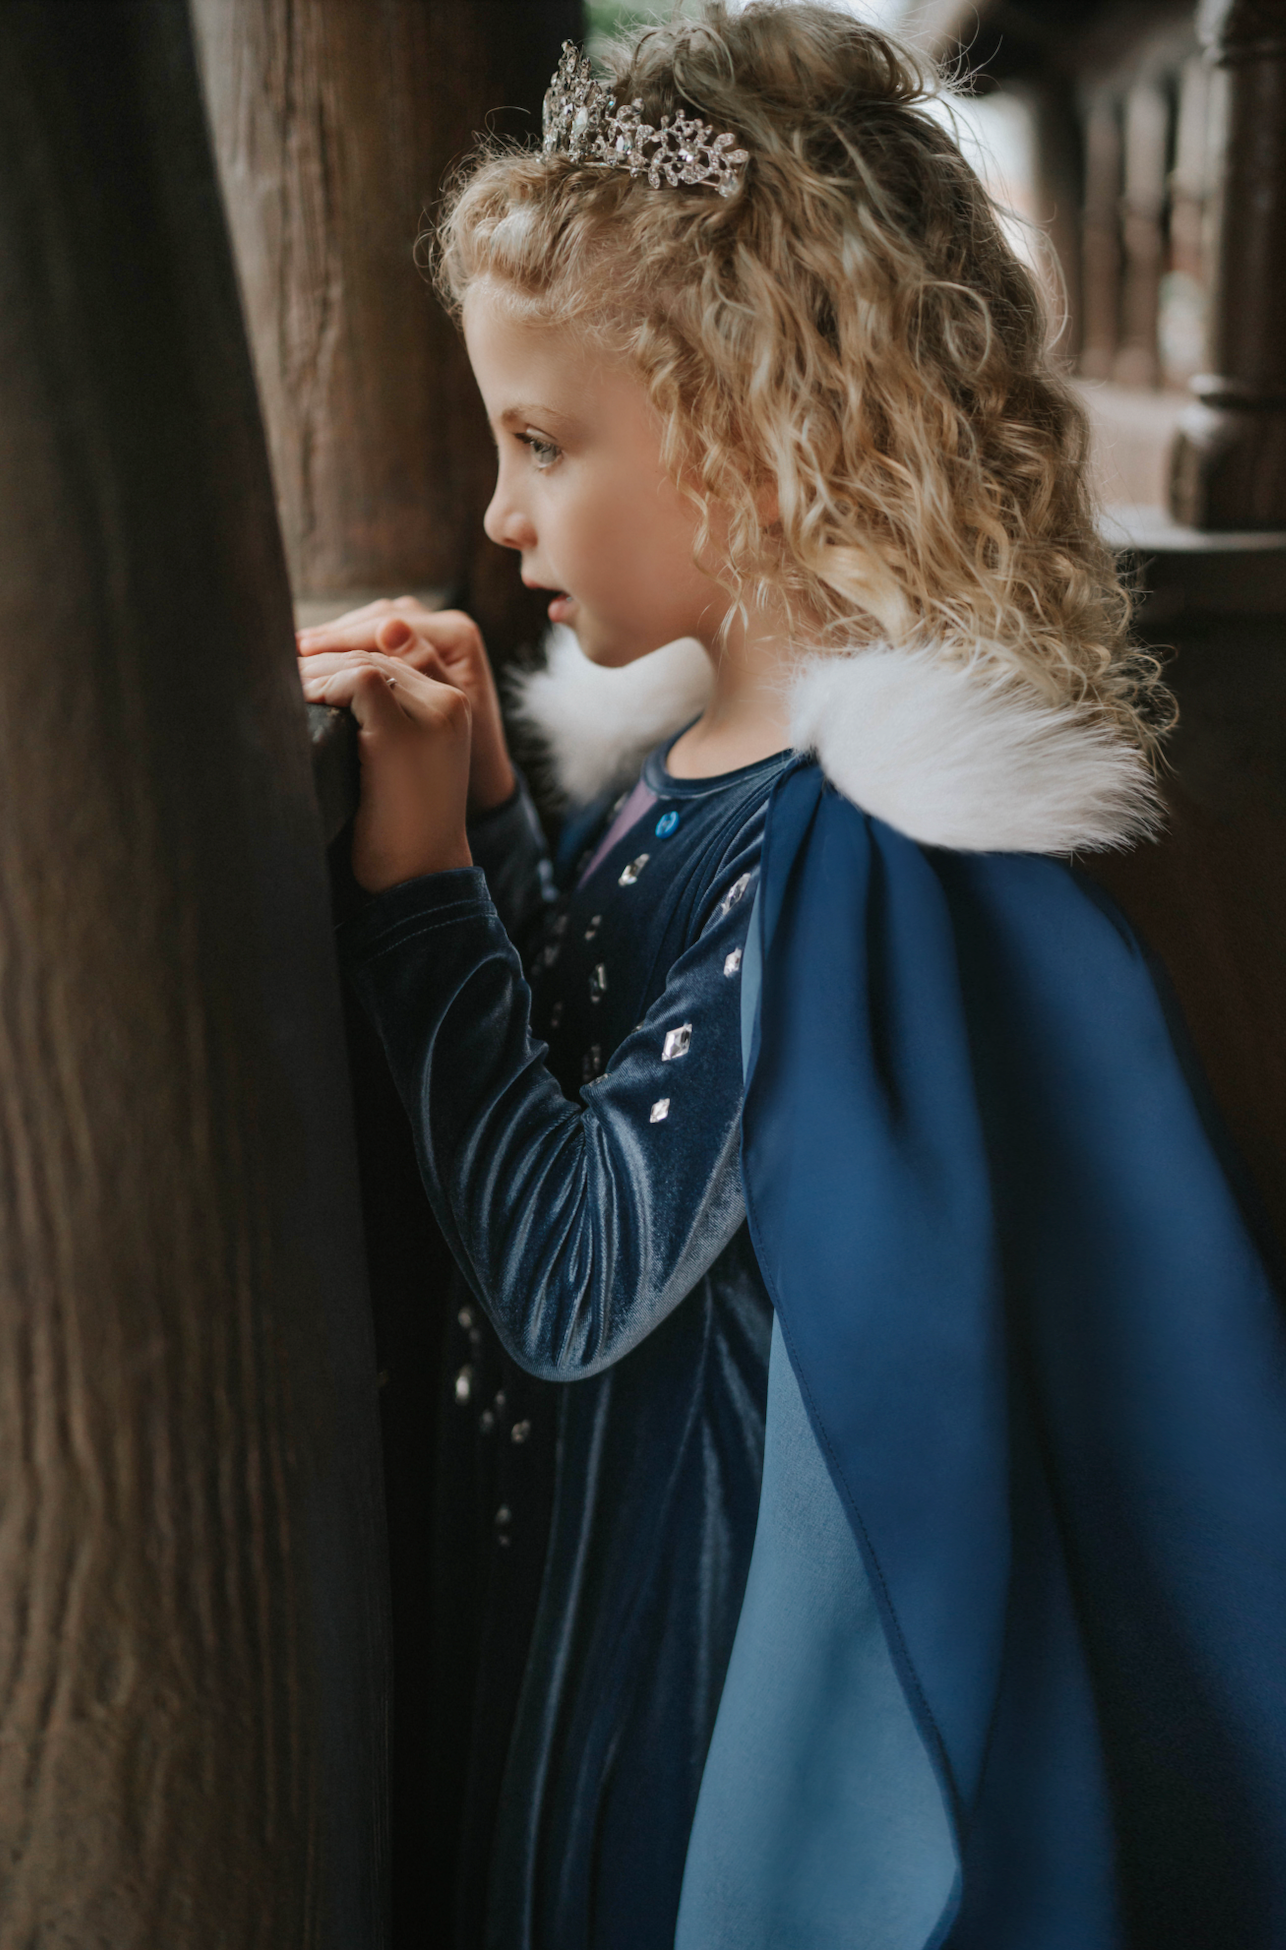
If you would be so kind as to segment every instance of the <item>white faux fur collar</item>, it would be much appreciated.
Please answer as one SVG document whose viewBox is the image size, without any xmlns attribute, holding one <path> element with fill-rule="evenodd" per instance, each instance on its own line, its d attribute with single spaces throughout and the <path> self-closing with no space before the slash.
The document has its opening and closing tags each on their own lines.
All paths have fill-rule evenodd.
<svg viewBox="0 0 1286 1950">
<path fill-rule="evenodd" d="M 790 735 L 795 749 L 814 753 L 832 784 L 855 804 L 918 842 L 963 851 L 1007 851 L 1059 854 L 1124 846 L 1156 833 L 1161 813 L 1155 784 L 1143 757 L 1102 723 L 1071 707 L 1057 708 L 982 664 L 947 663 L 931 650 L 875 646 L 803 660 L 790 685 Z M 545 744 L 560 788 L 575 802 L 634 777 L 647 751 L 701 712 L 709 691 L 712 671 L 700 644 L 683 639 L 617 671 L 589 663 L 569 629 L 552 630 L 546 667 L 519 678 L 515 691 L 520 716 Z"/>
</svg>

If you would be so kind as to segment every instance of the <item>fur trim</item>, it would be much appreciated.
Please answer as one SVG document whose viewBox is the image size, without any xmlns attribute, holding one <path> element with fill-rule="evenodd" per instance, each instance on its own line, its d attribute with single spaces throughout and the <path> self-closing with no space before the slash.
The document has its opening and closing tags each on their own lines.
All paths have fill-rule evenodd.
<svg viewBox="0 0 1286 1950">
<path fill-rule="evenodd" d="M 1143 757 L 1099 719 L 1073 707 L 1055 707 L 993 667 L 946 662 L 932 651 L 874 647 L 802 660 L 790 686 L 790 737 L 797 750 L 814 752 L 828 779 L 853 803 L 919 843 L 957 850 L 1062 854 L 1127 846 L 1158 831 L 1162 815 L 1155 781 Z M 633 778 L 648 751 L 701 712 L 709 692 L 712 674 L 705 654 L 693 640 L 682 640 L 617 671 L 590 665 L 569 630 L 553 631 L 547 668 L 522 677 L 516 687 L 519 715 L 544 742 L 562 791 L 578 802 Z"/>
<path fill-rule="evenodd" d="M 559 791 L 575 803 L 586 803 L 609 788 L 632 782 L 650 750 L 701 714 L 712 688 L 712 671 L 708 657 L 695 639 L 680 639 L 620 669 L 599 667 L 584 656 L 571 629 L 556 625 L 548 633 L 546 667 L 515 675 L 508 688 L 517 723 L 535 734 L 547 752 Z"/>
<path fill-rule="evenodd" d="M 792 686 L 790 732 L 796 749 L 814 751 L 827 777 L 853 803 L 919 843 L 963 851 L 1010 851 L 1057 855 L 1122 847 L 1156 832 L 1161 822 L 1156 783 L 1142 755 L 1100 720 L 1072 707 L 1055 707 L 993 669 L 944 662 L 931 651 L 875 647 L 848 656 L 810 659 Z"/>
</svg>

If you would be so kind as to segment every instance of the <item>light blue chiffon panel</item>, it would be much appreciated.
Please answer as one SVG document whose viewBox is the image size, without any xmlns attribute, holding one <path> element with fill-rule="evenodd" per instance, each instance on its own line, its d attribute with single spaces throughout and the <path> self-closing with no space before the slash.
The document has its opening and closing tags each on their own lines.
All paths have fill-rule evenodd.
<svg viewBox="0 0 1286 1950">
<path fill-rule="evenodd" d="M 697 1807 L 687 1858 L 675 1950 L 921 1950 L 934 1939 L 955 1890 L 959 1866 L 939 1785 L 894 1668 L 871 1587 L 845 1513 L 810 1424 L 779 1327 L 773 1327 L 763 1491 L 747 1590 Z"/>
<path fill-rule="evenodd" d="M 959 1863 L 938 1780 L 902 1690 L 855 1536 L 813 1431 L 779 1326 L 774 1325 L 770 1360 L 763 1487 L 747 1588 L 697 1807 L 687 1858 L 675 1950 L 922 1950 L 937 1937 L 957 1887 Z M 759 984 L 759 931 L 754 917 L 743 961 L 743 1050 L 748 1053 Z"/>
</svg>

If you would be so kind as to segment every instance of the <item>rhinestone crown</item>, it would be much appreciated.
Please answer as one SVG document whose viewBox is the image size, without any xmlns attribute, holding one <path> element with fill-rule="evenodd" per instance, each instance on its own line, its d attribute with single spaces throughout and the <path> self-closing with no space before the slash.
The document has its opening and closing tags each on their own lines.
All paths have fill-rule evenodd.
<svg viewBox="0 0 1286 1950">
<path fill-rule="evenodd" d="M 543 115 L 543 154 L 563 154 L 578 162 L 627 170 L 633 178 L 645 174 L 651 187 L 712 184 L 724 198 L 733 195 L 740 186 L 749 152 L 733 146 L 736 138 L 728 133 L 717 134 L 700 118 L 664 114 L 658 128 L 642 121 L 642 100 L 618 106 L 616 99 L 594 80 L 588 58 L 579 55 L 574 43 L 564 42 L 561 59 L 545 97 Z"/>
</svg>

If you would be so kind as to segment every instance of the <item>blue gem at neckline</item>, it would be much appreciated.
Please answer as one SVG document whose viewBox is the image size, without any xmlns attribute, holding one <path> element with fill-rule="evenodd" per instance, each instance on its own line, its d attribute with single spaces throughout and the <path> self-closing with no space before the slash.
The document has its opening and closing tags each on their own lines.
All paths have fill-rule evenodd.
<svg viewBox="0 0 1286 1950">
<path fill-rule="evenodd" d="M 654 830 L 657 838 L 669 838 L 679 826 L 680 820 L 679 811 L 671 809 L 662 814 L 656 823 Z"/>
</svg>

